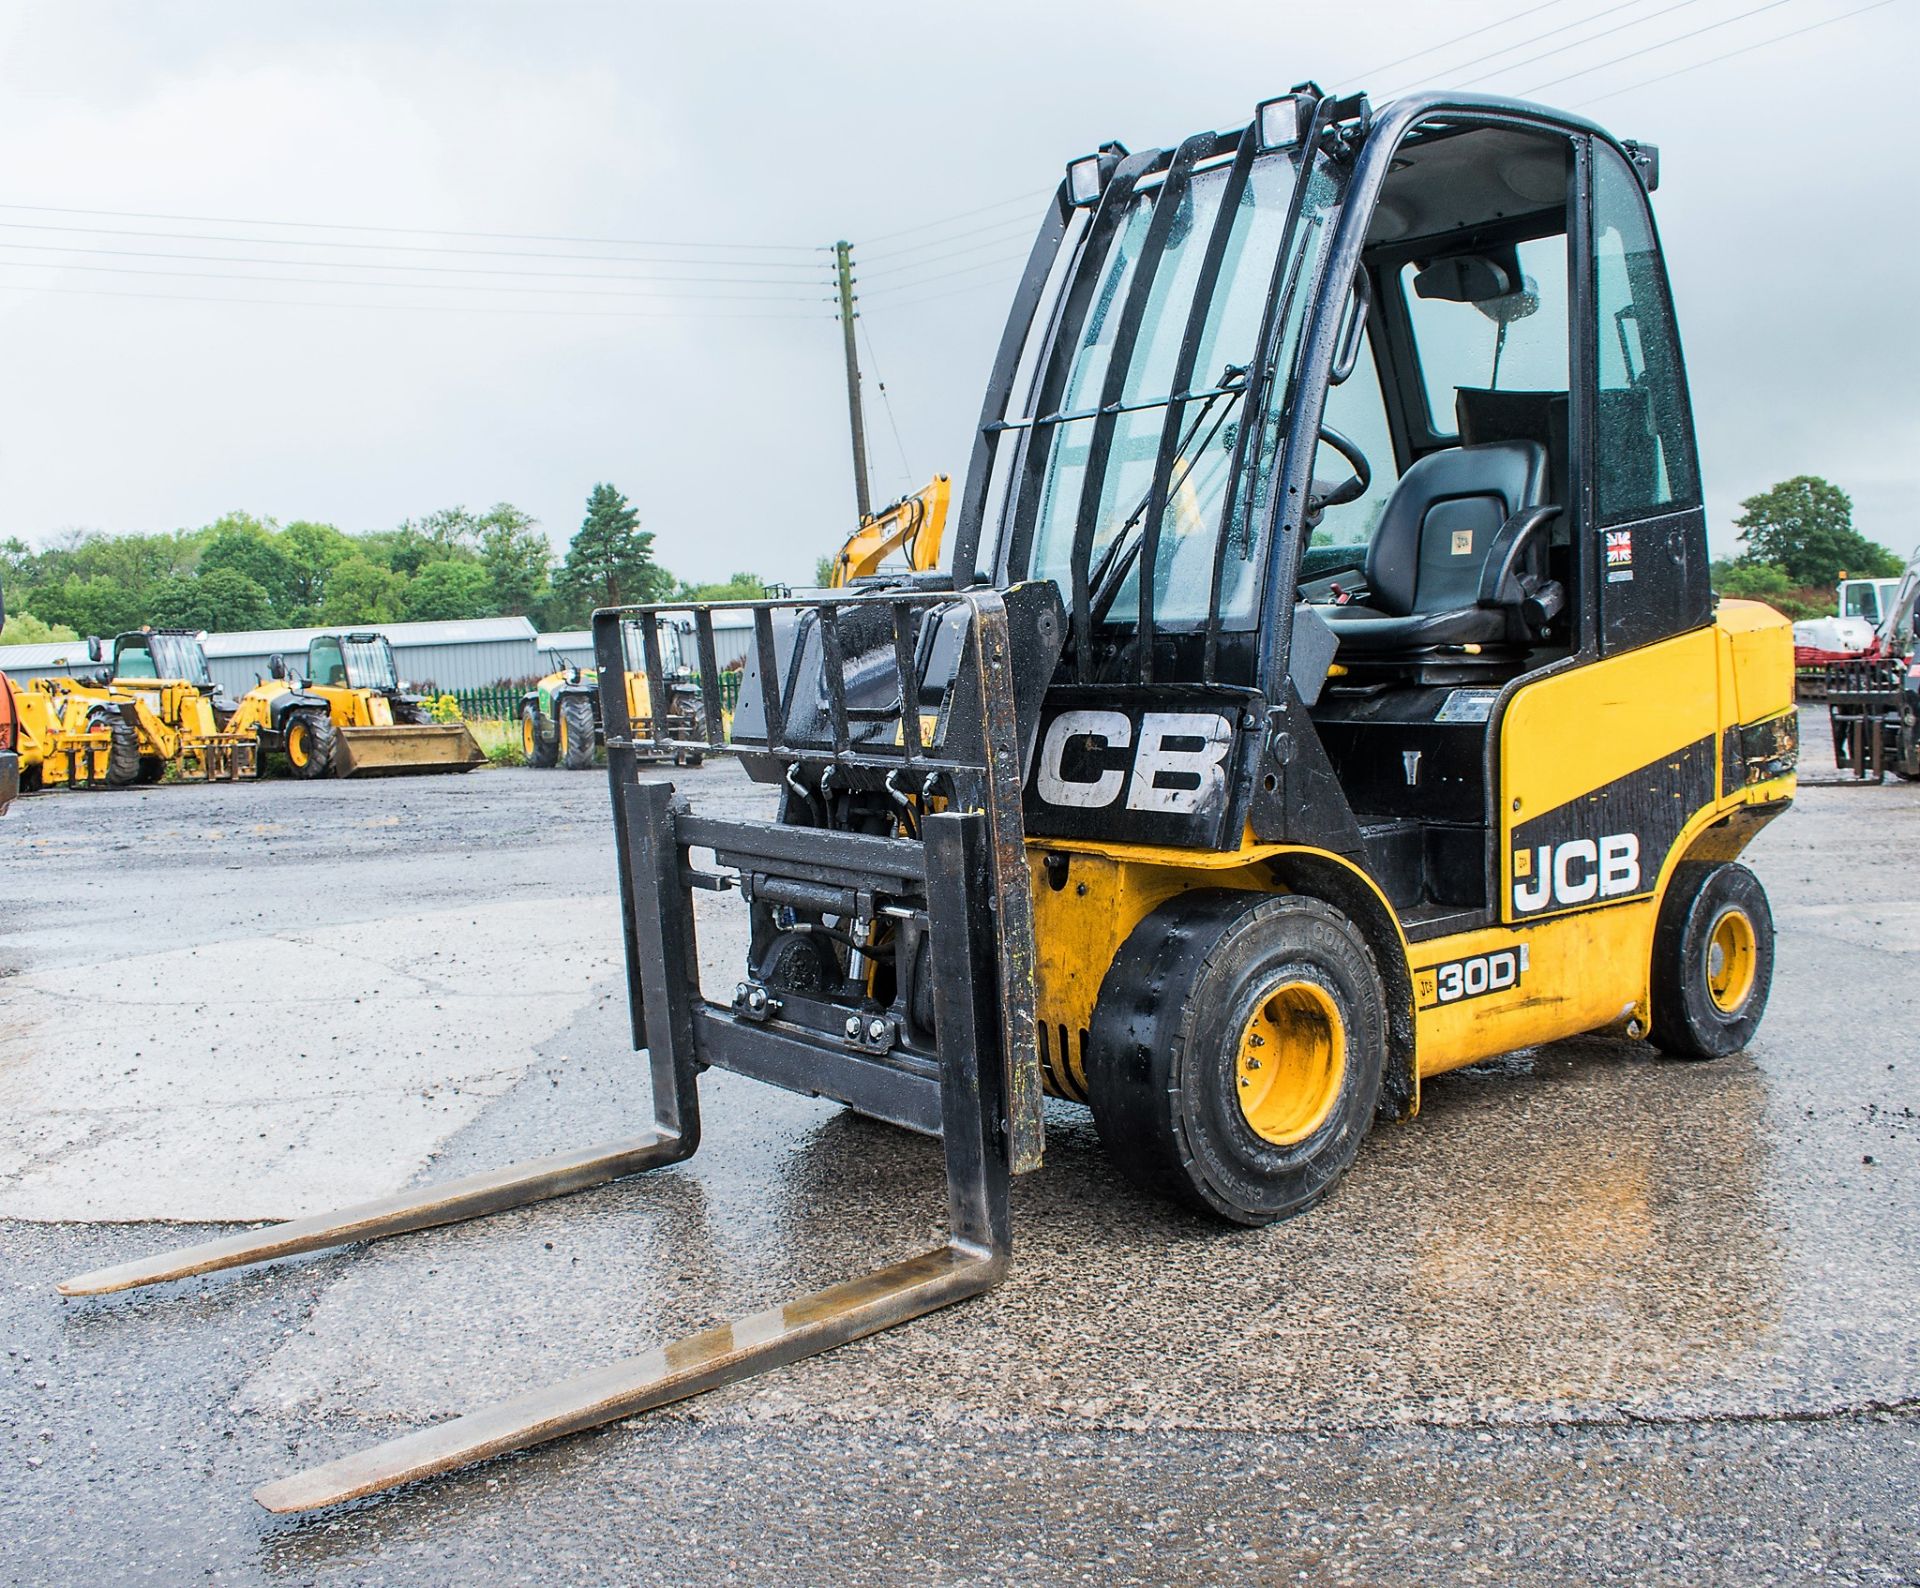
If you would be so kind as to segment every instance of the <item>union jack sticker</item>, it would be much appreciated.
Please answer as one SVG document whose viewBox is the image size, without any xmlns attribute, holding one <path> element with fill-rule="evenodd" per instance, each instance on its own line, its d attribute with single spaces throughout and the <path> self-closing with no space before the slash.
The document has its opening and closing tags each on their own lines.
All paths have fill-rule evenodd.
<svg viewBox="0 0 1920 1588">
<path fill-rule="evenodd" d="M 1608 567 L 1623 567 L 1632 565 L 1632 532 L 1626 528 L 1606 531 L 1606 562 Z"/>
</svg>

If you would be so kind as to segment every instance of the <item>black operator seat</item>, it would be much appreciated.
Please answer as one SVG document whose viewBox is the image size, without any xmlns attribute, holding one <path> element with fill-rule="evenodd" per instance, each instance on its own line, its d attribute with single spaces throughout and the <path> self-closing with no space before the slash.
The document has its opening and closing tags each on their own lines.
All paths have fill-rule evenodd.
<svg viewBox="0 0 1920 1588">
<path fill-rule="evenodd" d="M 1535 441 L 1511 440 L 1443 449 L 1419 459 L 1399 479 L 1365 557 L 1365 603 L 1317 608 L 1338 638 L 1341 658 L 1383 658 L 1447 646 L 1527 644 L 1532 627 L 1559 609 L 1558 591 L 1543 592 L 1536 568 L 1554 512 L 1547 504 L 1548 460 L 1546 449 Z M 1547 593 L 1551 611 L 1525 610 Z"/>
</svg>

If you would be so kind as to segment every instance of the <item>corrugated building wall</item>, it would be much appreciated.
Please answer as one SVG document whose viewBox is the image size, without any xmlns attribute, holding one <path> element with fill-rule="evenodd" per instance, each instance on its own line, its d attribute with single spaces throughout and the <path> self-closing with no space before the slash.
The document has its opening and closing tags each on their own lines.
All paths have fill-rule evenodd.
<svg viewBox="0 0 1920 1588">
<path fill-rule="evenodd" d="M 517 616 L 459 621 L 379 624 L 356 627 L 354 631 L 384 633 L 393 648 L 396 669 L 402 681 L 413 686 L 431 685 L 443 692 L 480 689 L 546 672 L 531 620 Z M 303 672 L 306 650 L 313 637 L 340 629 L 313 628 L 209 634 L 205 642 L 211 674 L 230 693 L 241 694 L 267 673 L 271 656 L 280 653 L 294 670 Z"/>
<path fill-rule="evenodd" d="M 721 611 L 714 614 L 715 647 L 716 659 L 723 670 L 743 664 L 753 645 L 752 614 L 744 611 Z M 537 637 L 536 647 L 545 671 L 551 669 L 551 653 L 557 653 L 560 659 L 584 669 L 595 665 L 591 630 L 541 632 Z M 694 665 L 694 649 L 690 633 L 685 647 L 688 665 Z M 638 648 L 634 642 L 634 663 L 638 665 Z"/>
<path fill-rule="evenodd" d="M 466 621 L 403 623 L 361 626 L 353 632 L 383 632 L 392 644 L 399 678 L 413 685 L 432 684 L 444 692 L 485 688 L 547 672 L 543 654 L 535 647 L 535 628 L 525 616 Z M 343 631 L 315 628 L 208 634 L 204 641 L 212 677 L 229 693 L 238 697 L 268 673 L 271 656 L 281 654 L 294 670 L 303 672 L 309 642 L 319 634 Z M 0 670 L 23 684 L 36 677 L 89 673 L 106 664 L 89 662 L 85 640 L 0 647 Z"/>
</svg>

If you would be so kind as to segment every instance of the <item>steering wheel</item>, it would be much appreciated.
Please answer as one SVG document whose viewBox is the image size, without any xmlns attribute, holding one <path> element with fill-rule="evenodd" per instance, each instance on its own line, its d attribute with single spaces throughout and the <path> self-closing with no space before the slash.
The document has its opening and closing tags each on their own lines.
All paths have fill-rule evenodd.
<svg viewBox="0 0 1920 1588">
<path fill-rule="evenodd" d="M 1327 444 L 1349 465 L 1353 472 L 1348 479 L 1329 489 L 1322 490 L 1317 479 L 1312 486 L 1312 506 L 1315 512 L 1354 501 L 1363 496 L 1370 487 L 1372 479 L 1371 468 L 1367 459 L 1353 441 L 1330 427 L 1322 425 L 1319 431 L 1319 440 Z"/>
</svg>

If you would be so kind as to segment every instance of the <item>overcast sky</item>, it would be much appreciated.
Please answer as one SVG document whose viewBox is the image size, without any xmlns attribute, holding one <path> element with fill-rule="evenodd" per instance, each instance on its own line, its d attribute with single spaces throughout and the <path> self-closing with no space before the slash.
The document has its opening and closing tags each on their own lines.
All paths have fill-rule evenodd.
<svg viewBox="0 0 1920 1588">
<path fill-rule="evenodd" d="M 860 248 L 875 496 L 892 497 L 938 468 L 962 473 L 986 369 L 1026 238 L 1065 161 L 1114 136 L 1136 149 L 1243 122 L 1256 101 L 1310 75 L 1329 87 L 1480 86 L 1573 106 L 1664 151 L 1660 216 L 1690 363 L 1716 549 L 1731 549 L 1738 499 L 1796 472 L 1822 472 L 1853 493 L 1859 527 L 1903 553 L 1920 537 L 1920 332 L 1912 281 L 1919 229 L 1907 102 L 1920 49 L 1920 0 L 1764 0 L 1379 0 L 1362 6 L 1101 4 L 781 5 L 58 3 L 0 6 L 0 536 L 197 526 L 230 509 L 373 530 L 448 504 L 519 503 L 564 547 L 594 481 L 611 480 L 634 500 L 673 572 L 702 580 L 743 568 L 800 581 L 851 524 L 853 501 L 840 352 L 823 246 L 844 235 Z M 1662 81 L 1648 80 L 1803 28 L 1810 31 Z"/>
</svg>

